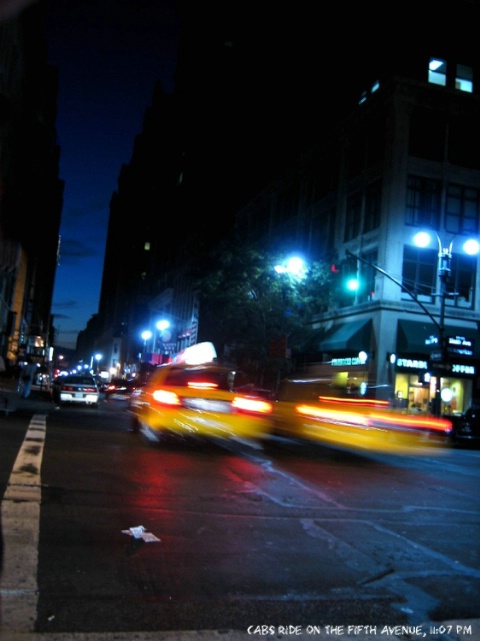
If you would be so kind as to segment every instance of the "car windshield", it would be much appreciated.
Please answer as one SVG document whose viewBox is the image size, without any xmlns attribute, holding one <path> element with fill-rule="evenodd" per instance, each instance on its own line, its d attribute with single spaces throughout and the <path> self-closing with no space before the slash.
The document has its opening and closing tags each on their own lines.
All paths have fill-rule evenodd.
<svg viewBox="0 0 480 641">
<path fill-rule="evenodd" d="M 244 373 L 239 371 L 229 369 L 216 366 L 212 367 L 204 366 L 193 366 L 191 367 L 171 367 L 165 377 L 163 384 L 167 386 L 184 387 L 195 386 L 209 388 L 213 388 L 226 391 L 231 391 L 248 385 L 248 381 Z"/>
<path fill-rule="evenodd" d="M 76 385 L 97 386 L 94 380 L 88 377 L 76 376 L 71 377 L 67 377 L 61 380 L 61 384 Z"/>
<path fill-rule="evenodd" d="M 191 368 L 173 368 L 168 374 L 165 379 L 164 384 L 168 386 L 182 387 L 186 387 L 192 384 L 204 385 L 208 385 L 217 389 L 226 390 L 231 390 L 232 377 L 233 373 L 229 370 L 201 368 Z"/>
</svg>

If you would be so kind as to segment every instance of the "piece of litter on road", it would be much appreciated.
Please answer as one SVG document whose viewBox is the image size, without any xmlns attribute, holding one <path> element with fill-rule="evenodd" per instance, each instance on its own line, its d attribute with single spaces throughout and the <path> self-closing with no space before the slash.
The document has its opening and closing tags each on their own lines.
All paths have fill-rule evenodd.
<svg viewBox="0 0 480 641">
<path fill-rule="evenodd" d="M 133 538 L 142 538 L 143 533 L 147 530 L 142 525 L 129 528 L 129 532 L 135 537 Z"/>
<path fill-rule="evenodd" d="M 142 536 L 143 540 L 148 543 L 149 542 L 160 542 L 161 540 L 154 535 L 155 534 L 149 532 L 145 532 Z"/>
<path fill-rule="evenodd" d="M 153 533 L 147 532 L 144 526 L 138 526 L 132 527 L 127 530 L 122 530 L 122 533 L 132 536 L 136 539 L 142 539 L 146 542 L 157 542 L 161 541 Z"/>
</svg>

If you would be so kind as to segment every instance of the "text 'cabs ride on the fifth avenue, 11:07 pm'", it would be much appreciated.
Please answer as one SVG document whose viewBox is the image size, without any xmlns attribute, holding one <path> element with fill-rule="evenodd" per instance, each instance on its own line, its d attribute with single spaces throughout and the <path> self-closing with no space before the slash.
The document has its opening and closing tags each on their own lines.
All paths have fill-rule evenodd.
<svg viewBox="0 0 480 641">
<path fill-rule="evenodd" d="M 133 431 L 146 431 L 159 439 L 166 436 L 174 436 L 189 440 L 200 439 L 213 440 L 236 439 L 262 439 L 270 435 L 273 406 L 269 400 L 248 391 L 248 386 L 241 373 L 231 368 L 213 362 L 214 355 L 208 362 L 203 362 L 205 356 L 198 356 L 198 351 L 188 347 L 181 356 L 181 361 L 158 366 L 149 377 L 143 386 L 132 392 L 129 402 Z"/>
</svg>

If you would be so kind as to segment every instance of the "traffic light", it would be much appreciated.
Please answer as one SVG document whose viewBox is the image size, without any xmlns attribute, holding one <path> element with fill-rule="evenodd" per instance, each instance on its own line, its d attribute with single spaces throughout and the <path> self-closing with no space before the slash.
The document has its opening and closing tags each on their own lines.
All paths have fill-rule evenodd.
<svg viewBox="0 0 480 641">
<path fill-rule="evenodd" d="M 347 257 L 342 263 L 342 282 L 345 289 L 351 292 L 357 292 L 360 286 L 360 282 L 358 276 L 358 272 L 357 259 L 353 257 Z"/>
</svg>

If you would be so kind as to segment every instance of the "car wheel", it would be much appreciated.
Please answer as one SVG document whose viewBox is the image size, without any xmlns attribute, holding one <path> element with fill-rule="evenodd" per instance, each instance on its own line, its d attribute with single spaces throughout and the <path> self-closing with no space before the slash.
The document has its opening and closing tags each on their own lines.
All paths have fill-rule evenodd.
<svg viewBox="0 0 480 641">
<path fill-rule="evenodd" d="M 138 434 L 141 430 L 141 424 L 139 420 L 136 416 L 133 415 L 131 419 L 131 431 L 136 434 Z"/>
</svg>

